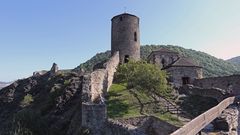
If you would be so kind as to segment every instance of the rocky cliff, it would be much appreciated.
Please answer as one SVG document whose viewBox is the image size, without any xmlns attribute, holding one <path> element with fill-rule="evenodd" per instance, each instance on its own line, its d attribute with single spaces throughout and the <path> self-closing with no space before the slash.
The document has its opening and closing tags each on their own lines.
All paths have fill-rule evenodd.
<svg viewBox="0 0 240 135">
<path fill-rule="evenodd" d="M 58 73 L 55 68 L 53 72 L 52 70 L 45 74 L 40 76 L 35 76 L 27 78 L 28 79 L 19 80 L 7 87 L 3 88 L 0 92 L 0 134 L 3 135 L 19 134 L 20 135 L 24 134 L 45 135 L 51 134 L 65 135 L 74 133 L 81 129 L 81 127 L 77 128 L 75 126 L 77 119 L 80 119 L 79 114 L 81 114 L 81 89 L 82 75 L 78 73 L 71 72 L 66 74 Z M 78 131 L 79 133 L 82 131 Z"/>
</svg>

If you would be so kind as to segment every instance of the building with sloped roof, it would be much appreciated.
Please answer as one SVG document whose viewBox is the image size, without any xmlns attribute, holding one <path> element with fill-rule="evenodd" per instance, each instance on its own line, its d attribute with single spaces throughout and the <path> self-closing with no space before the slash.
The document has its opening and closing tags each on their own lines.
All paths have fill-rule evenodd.
<svg viewBox="0 0 240 135">
<path fill-rule="evenodd" d="M 115 16 L 111 19 L 112 24 L 111 33 L 111 53 L 113 56 L 115 52 L 119 52 L 120 62 L 121 64 L 126 63 L 131 59 L 136 61 L 140 60 L 140 38 L 139 21 L 139 17 L 136 16 L 131 14 L 125 13 Z M 202 78 L 202 67 L 197 64 L 192 60 L 188 58 L 185 58 L 178 53 L 174 51 L 164 48 L 160 49 L 152 52 L 148 57 L 149 62 L 158 65 L 161 69 L 166 70 L 169 74 L 169 80 L 174 86 L 179 87 L 183 85 L 184 84 L 192 83 L 195 79 L 199 79 Z"/>
<path fill-rule="evenodd" d="M 161 49 L 154 51 L 148 56 L 148 60 L 150 63 L 158 65 L 162 70 L 166 70 L 168 72 L 169 76 L 169 82 L 173 84 L 175 87 L 179 87 L 186 84 L 190 84 L 194 82 L 194 80 L 203 78 L 203 75 L 202 68 L 200 65 L 190 58 L 187 58 L 182 56 L 178 53 L 174 51 L 165 48 L 161 48 Z"/>
</svg>

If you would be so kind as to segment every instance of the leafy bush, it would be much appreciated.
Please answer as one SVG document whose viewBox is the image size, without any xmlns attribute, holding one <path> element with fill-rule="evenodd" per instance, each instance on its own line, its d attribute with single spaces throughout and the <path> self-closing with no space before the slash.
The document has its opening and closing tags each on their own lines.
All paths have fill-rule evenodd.
<svg viewBox="0 0 240 135">
<path fill-rule="evenodd" d="M 21 102 L 21 106 L 24 107 L 30 105 L 34 100 L 31 94 L 26 94 L 28 95 L 24 96 L 24 98 Z"/>
<path fill-rule="evenodd" d="M 119 81 L 121 83 L 125 83 L 127 87 L 127 89 L 130 89 L 140 91 L 150 96 L 153 94 L 167 95 L 167 94 L 171 92 L 171 90 L 167 84 L 167 76 L 166 72 L 161 70 L 158 66 L 151 64 L 148 63 L 144 61 L 139 61 L 137 62 L 131 61 L 127 63 L 120 65 L 117 69 L 116 75 L 117 81 Z"/>
<path fill-rule="evenodd" d="M 36 112 L 32 110 L 23 110 L 19 112 L 14 116 L 14 118 L 12 122 L 12 130 L 10 132 L 11 135 L 46 135 L 48 134 L 47 127 L 48 127 L 46 123 L 48 122 L 42 118 L 40 114 L 41 113 Z"/>
<path fill-rule="evenodd" d="M 66 86 L 70 84 L 70 80 L 65 80 L 64 83 L 65 87 Z"/>
<path fill-rule="evenodd" d="M 109 59 L 111 55 L 111 52 L 109 51 L 107 51 L 103 53 L 99 53 L 97 54 L 89 60 L 84 63 L 80 64 L 79 66 L 74 69 L 74 70 L 78 70 L 82 69 L 86 71 L 92 71 L 94 66 L 97 64 L 103 62 L 101 61 L 105 61 Z"/>
</svg>

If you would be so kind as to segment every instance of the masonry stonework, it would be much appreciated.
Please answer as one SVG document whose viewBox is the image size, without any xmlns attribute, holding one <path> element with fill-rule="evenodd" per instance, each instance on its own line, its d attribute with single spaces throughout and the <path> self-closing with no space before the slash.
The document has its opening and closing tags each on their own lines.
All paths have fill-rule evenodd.
<svg viewBox="0 0 240 135">
<path fill-rule="evenodd" d="M 240 93 L 240 75 L 234 75 L 230 76 L 216 77 L 208 78 L 198 79 L 193 82 L 194 85 L 197 86 L 204 88 L 212 88 L 212 87 L 224 89 L 225 90 L 233 95 L 239 95 Z"/>
<path fill-rule="evenodd" d="M 165 48 L 161 48 L 161 49 L 153 51 L 148 57 L 148 62 L 155 64 L 161 68 L 163 70 L 167 71 L 167 72 L 169 75 L 169 81 L 173 86 L 178 88 L 186 84 L 191 84 L 193 83 L 195 79 L 199 79 L 203 78 L 203 74 L 202 67 L 197 63 L 192 60 L 192 59 L 181 56 L 180 54 L 171 50 Z"/>
<path fill-rule="evenodd" d="M 126 63 L 131 59 L 136 61 L 140 59 L 140 42 L 139 19 L 137 16 L 125 13 L 112 17 L 111 50 L 112 57 L 107 62 L 100 66 L 95 66 L 94 71 L 88 74 L 85 74 L 83 78 L 82 91 L 82 126 L 90 129 L 93 135 L 137 135 L 154 134 L 162 134 L 165 129 L 164 134 L 169 134 L 178 128 L 165 123 L 154 117 L 145 117 L 129 119 L 124 124 L 124 121 L 109 121 L 107 118 L 107 111 L 105 101 L 106 95 L 112 83 L 114 74 L 119 63 Z M 173 135 L 190 135 L 198 133 L 201 129 L 214 120 L 218 116 L 231 104 L 233 104 L 235 99 L 234 97 L 229 97 L 229 92 L 233 94 L 240 94 L 240 75 L 228 76 L 229 77 L 203 78 L 202 67 L 190 58 L 185 58 L 176 52 L 163 48 L 159 50 L 154 51 L 149 55 L 148 60 L 150 63 L 158 65 L 163 70 L 169 73 L 169 81 L 174 86 L 188 91 L 190 95 L 194 95 L 208 96 L 216 99 L 221 103 L 199 116 L 179 130 L 173 133 Z M 229 121 L 232 117 L 228 115 L 225 116 L 222 122 L 226 124 L 227 123 L 228 128 L 235 129 L 236 124 L 230 125 L 234 121 Z"/>
<path fill-rule="evenodd" d="M 105 124 L 107 121 L 107 111 L 105 101 L 105 96 L 112 83 L 114 74 L 119 63 L 119 52 L 115 52 L 113 56 L 104 64 L 104 68 L 102 69 L 97 69 L 91 73 L 89 74 L 85 74 L 83 78 L 82 91 L 82 126 L 90 129 L 93 135 L 100 135 L 101 133 L 101 129 Z"/>
<path fill-rule="evenodd" d="M 82 106 L 82 127 L 86 127 L 90 129 L 92 135 L 101 135 L 101 130 L 104 126 L 107 121 L 107 114 L 106 105 L 104 104 L 99 104 L 83 103 Z"/>
<path fill-rule="evenodd" d="M 88 99 L 90 102 L 100 103 L 98 102 L 103 102 L 105 96 L 112 83 L 114 75 L 114 74 L 119 63 L 119 52 L 117 52 L 104 64 L 104 68 L 102 69 L 97 69 L 92 72 L 92 73 L 84 75 L 83 83 L 83 87 L 82 91 L 84 98 L 87 102 Z"/>
<path fill-rule="evenodd" d="M 156 51 L 150 52 L 152 53 L 148 56 L 148 60 L 151 64 L 155 64 L 157 65 L 161 68 L 165 68 L 164 67 L 172 64 L 178 60 L 180 56 L 177 52 L 170 51 L 165 49 L 161 49 Z"/>
<path fill-rule="evenodd" d="M 169 73 L 170 82 L 172 82 L 173 83 L 175 87 L 180 87 L 182 86 L 184 82 L 183 83 L 183 78 L 189 78 L 188 83 L 191 84 L 193 83 L 195 79 L 199 79 L 202 78 L 202 68 L 196 67 L 182 67 L 178 66 L 180 67 L 171 67 L 165 70 Z"/>
<path fill-rule="evenodd" d="M 139 19 L 137 16 L 125 13 L 116 16 L 112 18 L 112 22 L 111 41 L 111 51 L 112 55 L 117 51 L 119 51 L 120 61 L 120 63 L 125 63 L 130 59 L 136 60 L 140 60 L 140 36 L 139 23 Z"/>
</svg>

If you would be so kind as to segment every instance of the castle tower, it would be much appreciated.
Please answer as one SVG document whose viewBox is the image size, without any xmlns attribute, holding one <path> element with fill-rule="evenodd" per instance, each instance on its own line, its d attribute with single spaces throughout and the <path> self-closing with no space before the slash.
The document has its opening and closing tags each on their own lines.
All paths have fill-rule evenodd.
<svg viewBox="0 0 240 135">
<path fill-rule="evenodd" d="M 129 61 L 129 59 L 136 60 L 136 61 L 140 59 L 140 38 L 139 23 L 139 19 L 137 16 L 125 13 L 118 15 L 113 17 L 111 21 L 112 21 L 111 41 L 111 52 L 112 56 L 116 51 L 119 51 L 120 61 L 120 63 L 125 63 Z"/>
</svg>

